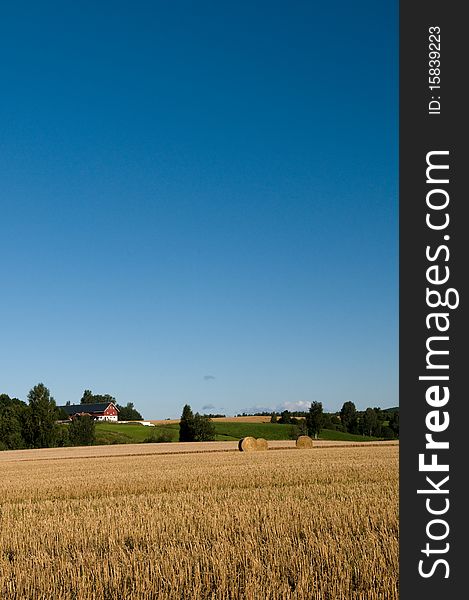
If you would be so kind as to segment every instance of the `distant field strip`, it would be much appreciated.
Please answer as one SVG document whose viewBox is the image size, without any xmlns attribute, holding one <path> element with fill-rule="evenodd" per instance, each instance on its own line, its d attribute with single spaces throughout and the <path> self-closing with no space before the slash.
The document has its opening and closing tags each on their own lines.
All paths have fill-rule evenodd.
<svg viewBox="0 0 469 600">
<path fill-rule="evenodd" d="M 216 417 L 212 418 L 213 423 L 219 422 L 252 423 L 270 423 L 271 419 L 271 416 L 254 416 L 249 416 L 225 417 Z M 151 420 L 150 422 L 156 425 L 175 424 L 179 424 L 179 419 L 166 419 L 164 420 Z"/>
<path fill-rule="evenodd" d="M 0 451 L 0 463 L 7 462 L 68 459 L 136 456 L 219 452 L 238 452 L 238 442 L 232 441 L 224 442 L 203 442 L 131 444 L 75 447 L 54 448 L 27 450 Z M 314 440 L 314 448 L 373 446 L 397 446 L 399 441 L 352 442 L 341 441 Z M 269 450 L 291 449 L 296 450 L 295 441 L 289 440 L 270 440 L 268 444 Z"/>
</svg>

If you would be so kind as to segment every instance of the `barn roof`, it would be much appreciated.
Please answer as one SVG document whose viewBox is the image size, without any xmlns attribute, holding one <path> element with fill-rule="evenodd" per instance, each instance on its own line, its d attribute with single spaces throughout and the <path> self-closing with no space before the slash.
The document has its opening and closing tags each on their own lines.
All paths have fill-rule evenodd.
<svg viewBox="0 0 469 600">
<path fill-rule="evenodd" d="M 100 413 L 104 412 L 109 405 L 112 404 L 115 406 L 116 410 L 118 410 L 114 403 L 110 402 L 105 402 L 103 403 L 77 404 L 73 405 L 68 405 L 58 406 L 58 408 L 63 410 L 69 415 L 73 415 L 79 413 Z"/>
</svg>

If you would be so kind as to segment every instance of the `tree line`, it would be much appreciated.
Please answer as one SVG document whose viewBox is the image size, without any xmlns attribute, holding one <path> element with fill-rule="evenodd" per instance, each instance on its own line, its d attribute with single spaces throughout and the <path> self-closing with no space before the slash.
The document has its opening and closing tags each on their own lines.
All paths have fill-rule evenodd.
<svg viewBox="0 0 469 600">
<path fill-rule="evenodd" d="M 0 394 L 0 450 L 31 448 L 41 448 L 63 446 L 92 445 L 96 439 L 94 419 L 86 415 L 74 417 L 67 426 L 61 426 L 58 421 L 68 419 L 68 415 L 61 409 L 57 405 L 49 390 L 43 383 L 39 383 L 30 390 L 27 397 L 28 403 L 5 394 Z M 129 403 L 125 406 L 120 406 L 112 396 L 94 394 L 89 390 L 85 390 L 79 404 L 88 404 L 100 402 L 114 402 L 119 410 L 119 420 L 141 420 L 142 416 L 134 407 L 133 403 Z"/>
<path fill-rule="evenodd" d="M 359 435 L 374 437 L 383 437 L 389 439 L 399 438 L 399 408 L 384 410 L 378 407 L 370 408 L 359 412 L 353 402 L 348 401 L 343 404 L 341 410 L 335 413 L 323 413 L 322 402 L 312 402 L 308 412 L 301 412 L 297 411 L 293 413 L 287 410 L 282 411 L 278 416 L 276 412 L 271 413 L 271 423 L 289 424 L 294 427 L 292 435 L 296 436 L 305 434 L 317 437 L 322 429 L 329 429 Z"/>
</svg>

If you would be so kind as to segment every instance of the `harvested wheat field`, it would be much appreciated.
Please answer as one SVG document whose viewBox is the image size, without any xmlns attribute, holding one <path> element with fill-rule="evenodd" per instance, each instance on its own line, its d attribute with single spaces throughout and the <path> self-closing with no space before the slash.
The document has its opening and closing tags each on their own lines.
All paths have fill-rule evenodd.
<svg viewBox="0 0 469 600">
<path fill-rule="evenodd" d="M 168 455 L 112 456 L 86 458 L 52 457 L 48 460 L 14 460 L 14 452 L 0 463 L 0 599 L 5 600 L 109 600 L 221 599 L 271 600 L 298 599 L 336 600 L 345 599 L 381 600 L 398 599 L 398 447 L 334 447 L 303 450 L 280 449 L 274 452 L 213 452 Z"/>
</svg>

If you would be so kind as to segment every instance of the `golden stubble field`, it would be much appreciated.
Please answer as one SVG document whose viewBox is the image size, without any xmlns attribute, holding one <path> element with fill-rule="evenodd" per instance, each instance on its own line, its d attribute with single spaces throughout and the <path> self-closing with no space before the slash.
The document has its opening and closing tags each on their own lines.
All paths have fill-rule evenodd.
<svg viewBox="0 0 469 600">
<path fill-rule="evenodd" d="M 302 450 L 283 449 L 256 453 L 222 452 L 166 455 L 112 456 L 34 460 L 3 460 L 0 465 L 0 600 L 57 600 L 244 599 L 248 600 L 289 599 L 335 600 L 346 599 L 381 600 L 398 599 L 398 446 L 331 447 Z"/>
</svg>

